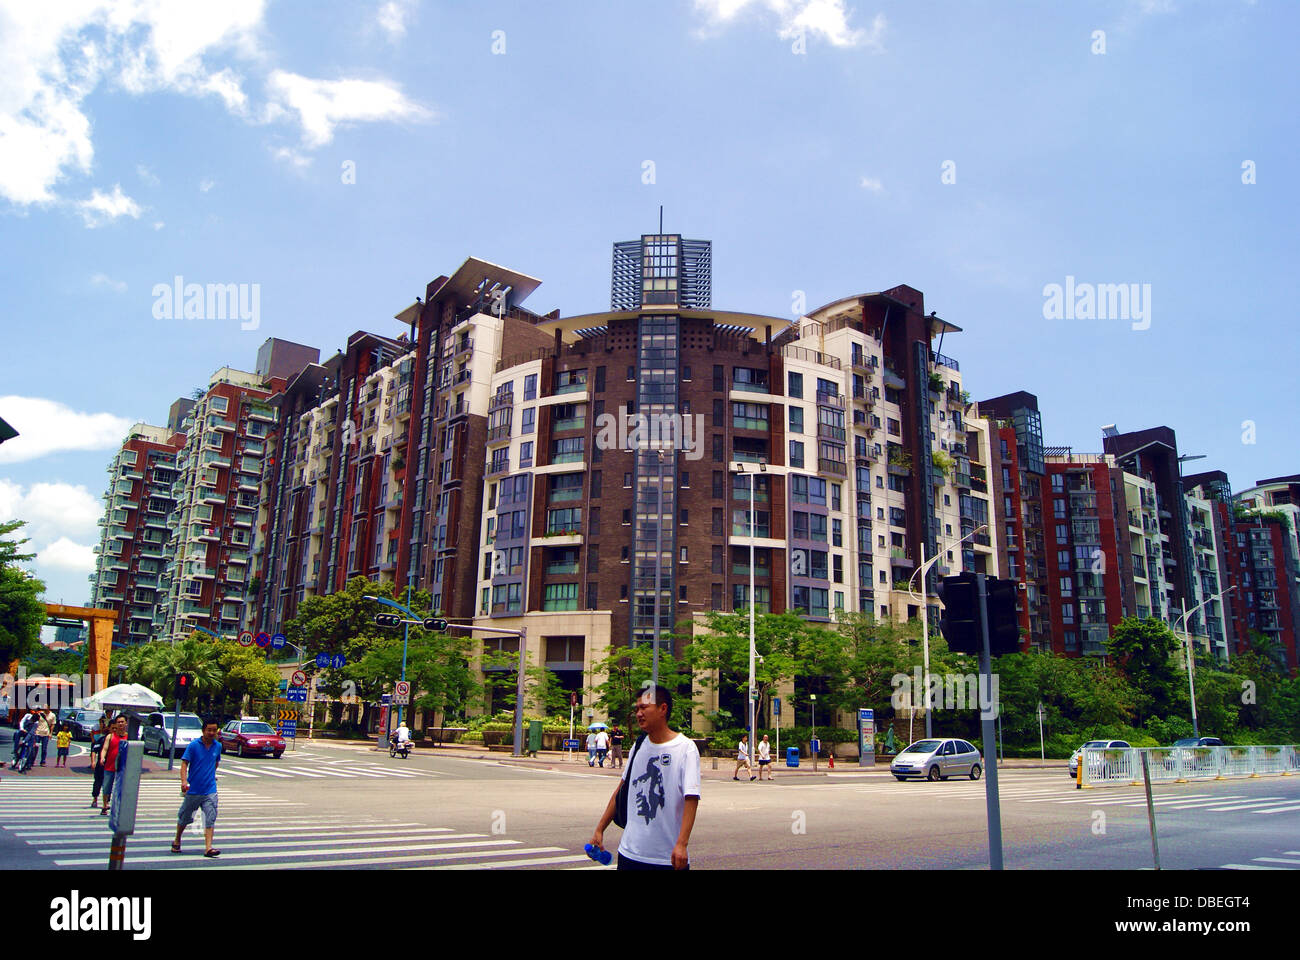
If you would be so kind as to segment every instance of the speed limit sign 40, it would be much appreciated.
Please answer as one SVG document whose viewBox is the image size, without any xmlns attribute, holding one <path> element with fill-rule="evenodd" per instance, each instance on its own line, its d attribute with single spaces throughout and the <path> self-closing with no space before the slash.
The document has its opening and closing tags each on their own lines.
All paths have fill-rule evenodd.
<svg viewBox="0 0 1300 960">
<path fill-rule="evenodd" d="M 239 634 L 238 643 L 242 646 L 251 646 L 254 642 L 254 636 L 252 632 L 248 631 L 244 631 Z"/>
</svg>

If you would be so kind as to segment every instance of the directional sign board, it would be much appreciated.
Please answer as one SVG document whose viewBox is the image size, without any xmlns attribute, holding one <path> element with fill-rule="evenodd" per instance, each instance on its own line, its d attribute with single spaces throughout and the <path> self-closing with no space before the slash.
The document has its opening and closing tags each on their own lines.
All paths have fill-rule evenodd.
<svg viewBox="0 0 1300 960">
<path fill-rule="evenodd" d="M 315 659 L 315 665 L 319 668 L 326 668 L 330 666 L 330 656 L 325 653 L 319 653 Z"/>
<path fill-rule="evenodd" d="M 271 639 L 271 644 L 274 649 L 278 650 L 283 648 L 288 640 L 283 633 L 275 633 Z"/>
<path fill-rule="evenodd" d="M 296 670 L 292 675 L 290 679 L 290 686 L 302 686 L 306 684 L 307 680 L 306 674 L 300 670 Z"/>
<path fill-rule="evenodd" d="M 264 631 L 259 631 L 254 638 L 257 646 L 264 649 L 271 644 L 271 635 Z"/>
<path fill-rule="evenodd" d="M 238 643 L 242 646 L 246 647 L 251 646 L 254 642 L 254 635 L 249 631 L 244 631 L 239 634 Z"/>
<path fill-rule="evenodd" d="M 308 688 L 305 686 L 291 687 L 286 690 L 286 699 L 292 702 L 300 702 L 305 703 L 307 699 Z"/>
<path fill-rule="evenodd" d="M 328 665 L 329 666 L 334 669 L 342 669 L 346 664 L 346 657 L 342 654 L 336 654 L 329 658 Z"/>
<path fill-rule="evenodd" d="M 284 721 L 279 726 L 280 735 L 285 738 L 293 739 L 296 738 L 296 721 Z"/>
</svg>

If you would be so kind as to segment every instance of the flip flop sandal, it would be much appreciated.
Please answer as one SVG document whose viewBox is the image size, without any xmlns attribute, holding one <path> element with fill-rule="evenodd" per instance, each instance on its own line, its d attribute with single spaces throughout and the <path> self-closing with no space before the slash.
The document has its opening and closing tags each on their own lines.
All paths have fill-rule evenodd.
<svg viewBox="0 0 1300 960">
<path fill-rule="evenodd" d="M 210 858 L 214 858 L 220 855 L 220 849 L 213 849 L 205 851 L 204 856 Z"/>
</svg>

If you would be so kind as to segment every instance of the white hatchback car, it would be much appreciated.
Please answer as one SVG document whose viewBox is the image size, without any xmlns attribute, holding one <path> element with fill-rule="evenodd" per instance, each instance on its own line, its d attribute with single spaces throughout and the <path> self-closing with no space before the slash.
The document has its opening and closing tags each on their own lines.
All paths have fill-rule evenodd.
<svg viewBox="0 0 1300 960">
<path fill-rule="evenodd" d="M 982 772 L 982 758 L 975 746 L 967 741 L 949 738 L 943 739 L 936 738 L 922 740 L 910 745 L 897 755 L 890 765 L 890 771 L 900 782 L 912 777 L 923 777 L 932 781 L 947 780 L 952 776 L 966 776 L 973 780 L 978 780 Z"/>
</svg>

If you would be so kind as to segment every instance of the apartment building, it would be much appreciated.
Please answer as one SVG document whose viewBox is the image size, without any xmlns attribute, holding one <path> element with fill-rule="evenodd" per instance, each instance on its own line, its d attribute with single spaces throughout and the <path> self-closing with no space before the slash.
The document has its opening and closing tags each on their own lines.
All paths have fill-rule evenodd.
<svg viewBox="0 0 1300 960">
<path fill-rule="evenodd" d="M 358 331 L 348 338 L 346 348 L 325 362 L 307 364 L 272 401 L 279 419 L 267 442 L 272 453 L 261 478 L 256 536 L 253 548 L 255 594 L 245 626 L 274 632 L 295 616 L 303 598 L 335 592 L 357 575 L 377 581 L 395 582 L 406 465 L 404 459 L 410 414 L 409 392 L 414 362 L 410 341 Z"/>
<path fill-rule="evenodd" d="M 176 505 L 168 520 L 171 539 L 159 586 L 163 640 L 184 637 L 197 627 L 225 636 L 237 633 L 245 617 L 254 530 L 268 439 L 277 421 L 277 410 L 269 401 L 287 385 L 283 378 L 270 375 L 270 358 L 279 356 L 276 340 L 256 373 L 224 367 L 213 373 L 207 389 L 182 422 L 187 437 L 176 458 L 177 476 L 172 487 Z M 295 356 L 314 350 L 293 344 Z"/>
<path fill-rule="evenodd" d="M 171 537 L 167 522 L 175 503 L 172 489 L 176 476 L 176 458 L 185 438 L 172 428 L 139 423 L 133 425 L 107 469 L 110 485 L 104 494 L 105 514 L 98 522 L 102 530 L 99 543 L 95 546 L 96 568 L 89 576 L 92 591 L 89 606 L 112 609 L 119 615 L 113 625 L 113 643 L 136 643 L 151 639 L 162 626 L 156 619 L 160 582 Z"/>
</svg>

